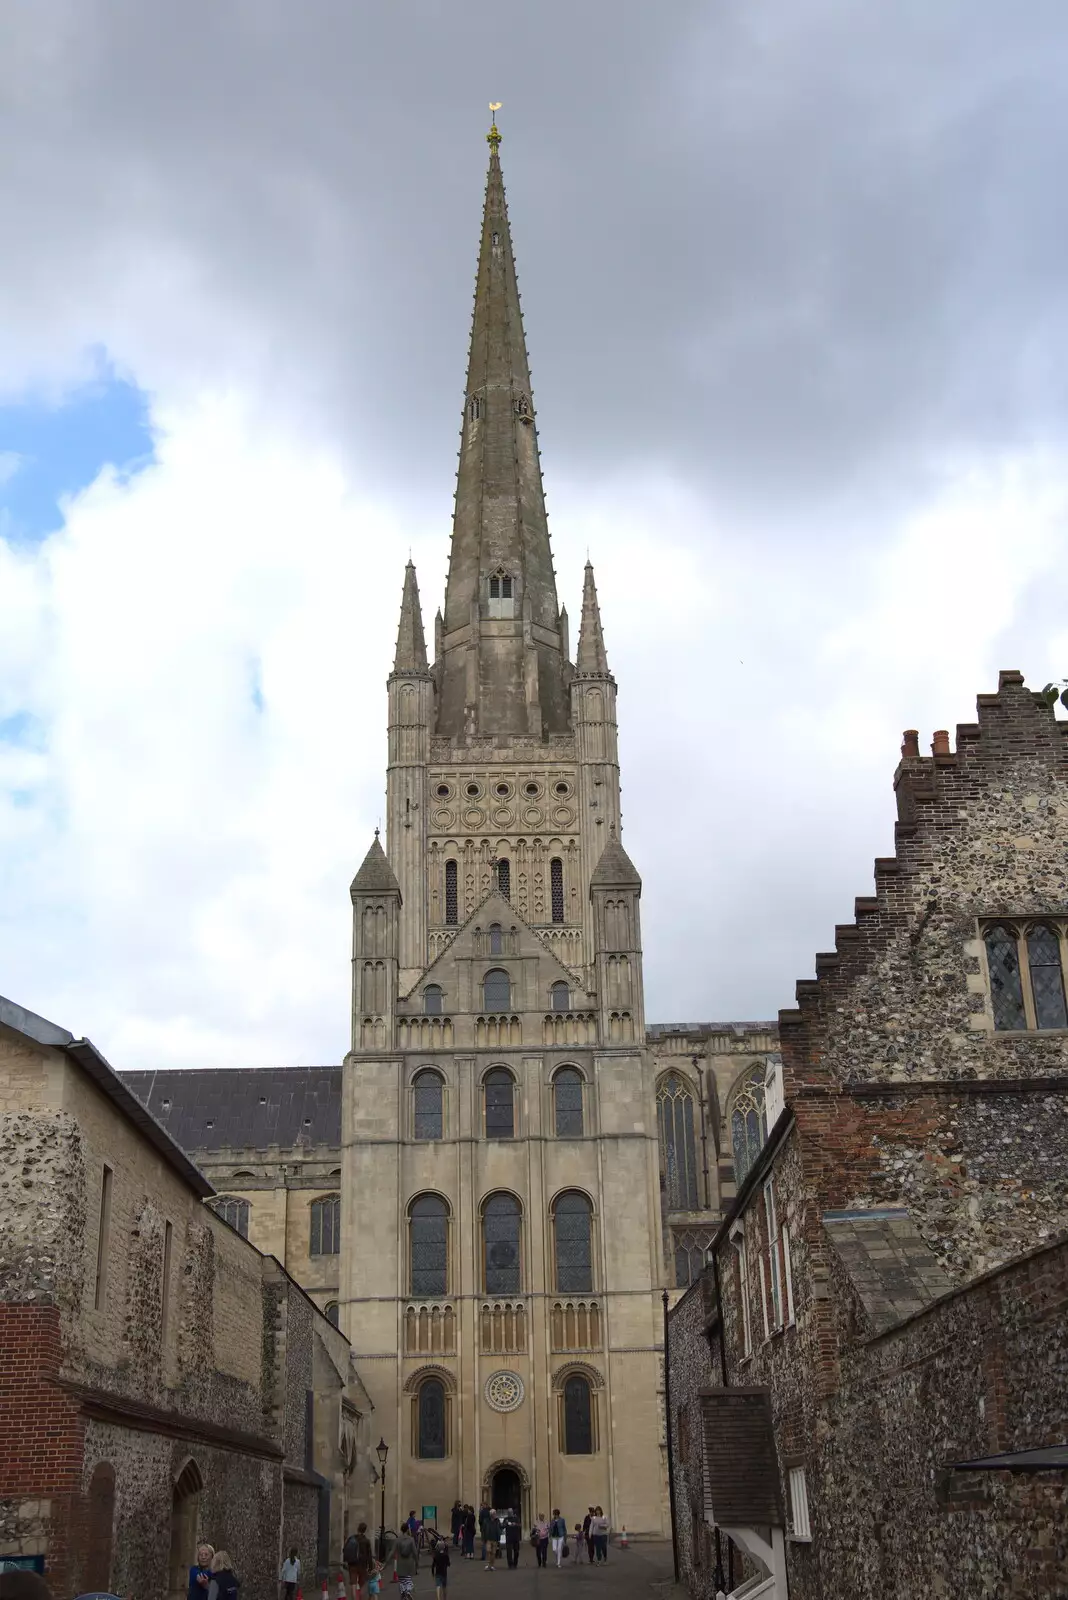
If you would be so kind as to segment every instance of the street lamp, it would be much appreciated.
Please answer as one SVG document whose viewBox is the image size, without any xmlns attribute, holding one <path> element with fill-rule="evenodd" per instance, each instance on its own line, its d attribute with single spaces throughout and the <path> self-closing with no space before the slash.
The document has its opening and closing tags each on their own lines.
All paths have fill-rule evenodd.
<svg viewBox="0 0 1068 1600">
<path fill-rule="evenodd" d="M 376 1454 L 379 1460 L 381 1488 L 381 1512 L 379 1546 L 379 1561 L 385 1561 L 385 1494 L 386 1462 L 388 1454 L 388 1447 L 382 1437 L 376 1448 Z"/>
</svg>

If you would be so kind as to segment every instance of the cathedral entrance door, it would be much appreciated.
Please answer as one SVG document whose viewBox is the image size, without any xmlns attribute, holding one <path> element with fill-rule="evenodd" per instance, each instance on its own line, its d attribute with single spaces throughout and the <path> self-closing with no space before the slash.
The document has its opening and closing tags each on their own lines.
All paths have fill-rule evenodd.
<svg viewBox="0 0 1068 1600">
<path fill-rule="evenodd" d="M 522 1502 L 520 1476 L 514 1468 L 506 1467 L 496 1471 L 493 1476 L 491 1486 L 491 1503 L 493 1508 L 499 1511 L 511 1509 L 522 1519 Z"/>
</svg>

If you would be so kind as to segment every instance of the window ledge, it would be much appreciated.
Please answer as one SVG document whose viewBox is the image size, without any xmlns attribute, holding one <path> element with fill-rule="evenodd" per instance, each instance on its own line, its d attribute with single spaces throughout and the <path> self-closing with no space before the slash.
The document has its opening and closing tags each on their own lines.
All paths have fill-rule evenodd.
<svg viewBox="0 0 1068 1600">
<path fill-rule="evenodd" d="M 1022 1040 L 1041 1039 L 1048 1039 L 1063 1040 L 1068 1038 L 1068 1028 L 1059 1028 L 1041 1029 L 1037 1027 L 1019 1030 L 1004 1030 L 992 1029 L 989 1036 L 996 1041 L 1001 1040 L 1008 1042 L 1018 1042 Z"/>
<path fill-rule="evenodd" d="M 797 1534 L 789 1531 L 786 1536 L 789 1542 L 809 1545 L 813 1543 L 813 1537 L 811 1533 L 807 1534 Z"/>
</svg>

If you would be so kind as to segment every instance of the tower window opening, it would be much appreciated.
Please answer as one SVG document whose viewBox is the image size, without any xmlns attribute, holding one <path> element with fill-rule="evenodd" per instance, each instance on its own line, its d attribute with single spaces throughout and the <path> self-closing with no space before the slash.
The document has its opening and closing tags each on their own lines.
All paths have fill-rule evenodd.
<svg viewBox="0 0 1068 1600">
<path fill-rule="evenodd" d="M 496 968 L 486 972 L 483 982 L 483 1006 L 486 1013 L 500 1014 L 509 1010 L 511 1002 L 511 984 L 509 975 L 504 969 Z"/>
<path fill-rule="evenodd" d="M 492 243 L 494 246 L 499 245 L 500 241 L 500 237 L 498 232 L 492 232 Z"/>
<path fill-rule="evenodd" d="M 490 955 L 499 955 L 503 953 L 503 934 L 501 925 L 498 923 L 492 923 L 489 929 L 490 951 Z"/>
<path fill-rule="evenodd" d="M 515 1084 L 511 1075 L 504 1067 L 493 1069 L 484 1079 L 485 1113 L 485 1137 L 492 1139 L 512 1139 L 515 1135 L 515 1111 L 514 1100 Z"/>
<path fill-rule="evenodd" d="M 500 599 L 500 579 L 496 576 L 489 579 L 489 593 L 491 599 Z"/>
<path fill-rule="evenodd" d="M 570 989 L 568 983 L 562 980 L 553 983 L 550 988 L 551 1010 L 556 1013 L 565 1013 L 569 1011 L 571 1002 Z"/>
<path fill-rule="evenodd" d="M 525 792 L 528 796 L 535 797 L 539 794 L 539 785 L 535 782 L 528 782 L 525 787 Z"/>
<path fill-rule="evenodd" d="M 551 918 L 554 923 L 563 923 L 565 919 L 564 912 L 563 866 L 561 858 L 553 858 L 550 863 L 551 909 Z"/>
<path fill-rule="evenodd" d="M 458 866 L 456 860 L 450 860 L 445 863 L 445 921 L 447 925 L 456 925 L 458 921 L 458 894 L 457 890 Z"/>
<path fill-rule="evenodd" d="M 450 794 L 450 790 L 448 784 L 442 784 L 437 787 L 437 794 L 439 798 L 448 798 Z"/>
<path fill-rule="evenodd" d="M 438 984 L 427 984 L 423 992 L 424 1014 L 430 1016 L 438 1016 L 443 1014 L 443 990 Z"/>
<path fill-rule="evenodd" d="M 469 415 L 472 420 L 478 420 L 481 415 L 482 403 L 480 397 L 476 396 L 472 396 L 469 401 L 468 408 Z"/>
<path fill-rule="evenodd" d="M 489 618 L 508 619 L 514 617 L 514 578 L 499 569 L 488 578 Z"/>
<path fill-rule="evenodd" d="M 510 898 L 510 860 L 506 857 L 498 858 L 496 870 L 498 890 L 503 897 Z"/>
</svg>

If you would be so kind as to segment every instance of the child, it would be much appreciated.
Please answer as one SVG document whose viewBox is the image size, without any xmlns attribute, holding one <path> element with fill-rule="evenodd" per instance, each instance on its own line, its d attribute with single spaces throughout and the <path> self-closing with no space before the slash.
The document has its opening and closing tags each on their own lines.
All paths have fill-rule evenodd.
<svg viewBox="0 0 1068 1600">
<path fill-rule="evenodd" d="M 435 1583 L 438 1600 L 444 1600 L 448 1579 L 448 1571 L 450 1564 L 450 1556 L 448 1544 L 444 1539 L 439 1539 L 435 1545 L 431 1565 Z"/>
<path fill-rule="evenodd" d="M 375 1561 L 367 1579 L 367 1592 L 368 1600 L 378 1600 L 381 1590 L 381 1575 L 383 1568 L 380 1562 Z"/>
<path fill-rule="evenodd" d="M 282 1564 L 280 1572 L 280 1580 L 284 1589 L 284 1600 L 295 1600 L 297 1589 L 300 1582 L 302 1568 L 296 1547 L 292 1547 L 289 1551 L 288 1557 Z"/>
</svg>

